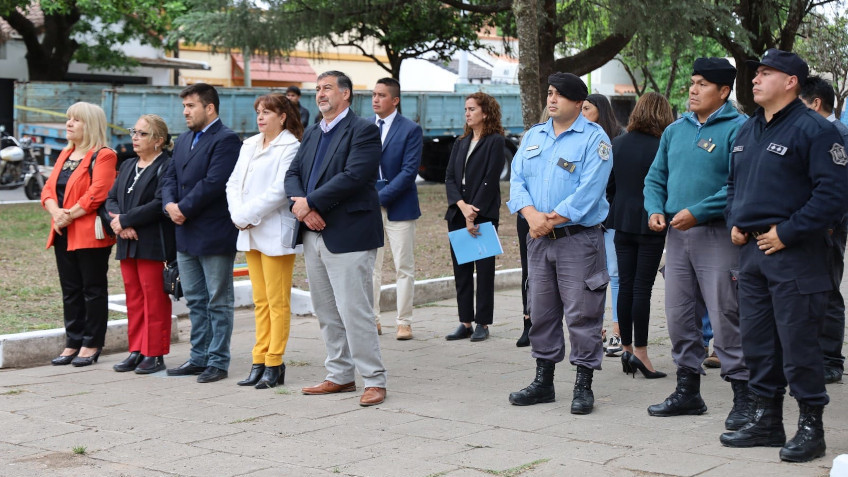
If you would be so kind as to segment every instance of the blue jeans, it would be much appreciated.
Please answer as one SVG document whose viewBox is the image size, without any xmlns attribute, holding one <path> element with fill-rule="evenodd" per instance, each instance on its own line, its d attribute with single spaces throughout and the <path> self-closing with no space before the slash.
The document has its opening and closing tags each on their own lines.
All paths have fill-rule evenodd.
<svg viewBox="0 0 848 477">
<path fill-rule="evenodd" d="M 234 311 L 233 268 L 235 253 L 218 255 L 195 256 L 178 251 L 177 256 L 181 283 L 189 311 L 191 326 L 190 340 L 191 344 L 190 361 L 192 365 L 205 367 L 212 366 L 227 371 L 230 361 L 230 341 L 233 329 Z"/>
<path fill-rule="evenodd" d="M 604 239 L 606 250 L 606 259 L 607 269 L 610 279 L 610 286 L 612 314 L 612 321 L 617 324 L 618 320 L 617 307 L 619 287 L 619 276 L 617 256 L 614 243 L 615 229 L 606 229 L 604 233 Z"/>
<path fill-rule="evenodd" d="M 710 342 L 713 337 L 713 331 L 709 317 L 708 313 L 703 316 L 702 321 L 702 327 L 703 341 L 704 347 L 708 347 Z"/>
</svg>

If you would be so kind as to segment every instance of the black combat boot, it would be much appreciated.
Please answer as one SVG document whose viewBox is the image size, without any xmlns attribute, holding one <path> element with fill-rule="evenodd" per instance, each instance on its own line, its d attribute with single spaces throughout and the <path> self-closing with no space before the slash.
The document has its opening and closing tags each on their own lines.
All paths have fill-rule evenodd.
<svg viewBox="0 0 848 477">
<path fill-rule="evenodd" d="M 799 402 L 799 416 L 797 433 L 792 439 L 785 443 L 779 453 L 781 460 L 792 462 L 806 462 L 824 456 L 826 451 L 822 418 L 824 406 L 813 406 Z"/>
<path fill-rule="evenodd" d="M 530 317 L 523 319 L 523 332 L 519 339 L 517 340 L 516 345 L 518 347 L 526 347 L 530 345 L 529 334 L 530 329 L 532 324 Z"/>
<path fill-rule="evenodd" d="M 683 415 L 699 415 L 706 412 L 707 408 L 700 394 L 700 374 L 679 368 L 677 372 L 677 386 L 674 392 L 665 399 L 664 403 L 648 406 L 648 413 L 652 416 L 665 417 Z"/>
<path fill-rule="evenodd" d="M 786 438 L 782 420 L 783 395 L 771 398 L 754 395 L 755 406 L 749 422 L 737 431 L 724 433 L 720 437 L 721 444 L 728 447 L 779 447 L 784 445 Z"/>
<path fill-rule="evenodd" d="M 733 406 L 725 421 L 725 428 L 731 431 L 738 430 L 744 426 L 751 419 L 751 415 L 753 411 L 753 397 L 748 388 L 748 381 L 730 379 L 733 392 Z"/>
<path fill-rule="evenodd" d="M 520 391 L 511 393 L 509 396 L 510 403 L 521 406 L 531 405 L 541 403 L 555 402 L 554 377 L 555 364 L 553 361 L 537 358 L 536 376 L 533 382 L 528 386 Z"/>
<path fill-rule="evenodd" d="M 593 369 L 578 364 L 573 393 L 573 398 L 571 406 L 571 414 L 588 414 L 592 412 L 594 401 L 594 396 L 591 388 L 593 377 Z"/>
</svg>

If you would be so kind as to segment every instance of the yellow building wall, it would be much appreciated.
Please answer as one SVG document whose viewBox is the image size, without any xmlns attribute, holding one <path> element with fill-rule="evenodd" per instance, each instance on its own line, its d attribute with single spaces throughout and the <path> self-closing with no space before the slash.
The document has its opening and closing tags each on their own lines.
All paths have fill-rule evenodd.
<svg viewBox="0 0 848 477">
<path fill-rule="evenodd" d="M 302 49 L 291 52 L 289 56 L 306 58 L 317 75 L 325 71 L 332 70 L 342 71 L 350 77 L 354 85 L 354 90 L 371 90 L 378 79 L 389 76 L 389 74 L 372 60 L 360 54 L 357 50 L 347 47 L 331 48 L 319 51 L 310 51 L 304 44 Z M 198 82 L 205 82 L 216 86 L 229 87 L 235 86 L 233 82 L 231 70 L 232 66 L 230 54 L 224 53 L 212 53 L 209 47 L 202 45 L 181 45 L 179 57 L 186 60 L 206 62 L 210 66 L 210 70 L 180 70 L 180 85 L 186 85 Z M 302 83 L 301 89 L 315 89 L 315 81 Z M 377 56 L 383 61 L 389 63 L 386 56 Z"/>
</svg>

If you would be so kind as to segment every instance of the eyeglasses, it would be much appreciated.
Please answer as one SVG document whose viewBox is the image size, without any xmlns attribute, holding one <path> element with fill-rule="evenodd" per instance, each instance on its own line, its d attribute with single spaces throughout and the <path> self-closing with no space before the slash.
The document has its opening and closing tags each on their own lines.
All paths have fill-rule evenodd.
<svg viewBox="0 0 848 477">
<path fill-rule="evenodd" d="M 135 137 L 137 135 L 141 137 L 141 138 L 145 138 L 151 134 L 150 132 L 146 132 L 142 131 L 132 128 L 131 128 L 127 131 L 129 131 L 131 137 Z"/>
</svg>

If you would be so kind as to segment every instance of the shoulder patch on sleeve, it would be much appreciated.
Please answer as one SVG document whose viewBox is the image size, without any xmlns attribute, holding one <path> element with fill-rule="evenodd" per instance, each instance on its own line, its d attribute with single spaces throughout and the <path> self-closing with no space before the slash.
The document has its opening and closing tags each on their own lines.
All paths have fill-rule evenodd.
<svg viewBox="0 0 848 477">
<path fill-rule="evenodd" d="M 848 161 L 848 157 L 845 150 L 844 146 L 835 142 L 829 151 L 831 155 L 833 162 L 837 165 L 841 166 L 845 166 Z"/>
<path fill-rule="evenodd" d="M 611 146 L 608 142 L 601 140 L 598 146 L 597 151 L 598 154 L 602 160 L 608 160 L 610 156 Z"/>
</svg>

